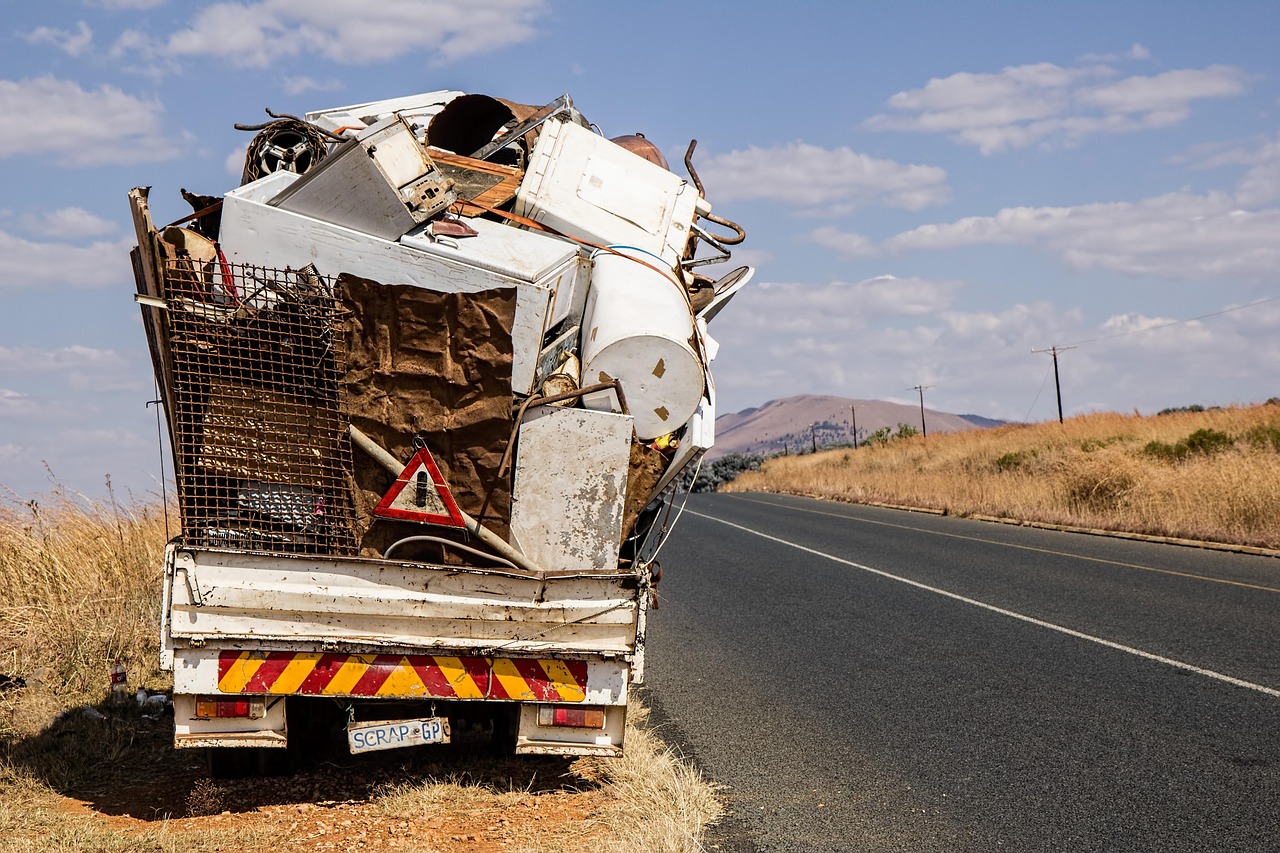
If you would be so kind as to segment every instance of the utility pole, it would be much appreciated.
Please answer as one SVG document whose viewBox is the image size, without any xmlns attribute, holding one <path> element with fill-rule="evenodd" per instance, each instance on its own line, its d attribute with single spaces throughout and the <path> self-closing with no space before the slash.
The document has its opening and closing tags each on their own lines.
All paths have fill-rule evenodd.
<svg viewBox="0 0 1280 853">
<path fill-rule="evenodd" d="M 812 452 L 816 454 L 817 450 L 816 437 L 816 422 L 812 422 L 811 426 Z"/>
<path fill-rule="evenodd" d="M 1057 403 L 1059 419 L 1060 423 L 1063 423 L 1063 415 L 1062 400 L 1059 377 L 1058 362 L 1058 353 L 1077 348 L 1073 346 L 1061 347 L 1051 346 L 1050 348 L 1040 349 L 1033 349 L 1032 352 L 1037 353 L 1049 352 L 1052 356 L 1057 397 Z"/>
<path fill-rule="evenodd" d="M 927 430 L 925 422 L 925 412 L 923 400 L 923 391 L 934 386 L 926 386 L 918 385 L 909 390 L 916 390 L 919 394 L 920 401 L 921 427 L 922 436 L 927 439 Z"/>
<path fill-rule="evenodd" d="M 856 412 L 855 407 L 851 404 L 851 415 L 852 431 L 853 445 L 854 449 L 858 449 L 858 439 L 856 421 Z"/>
</svg>

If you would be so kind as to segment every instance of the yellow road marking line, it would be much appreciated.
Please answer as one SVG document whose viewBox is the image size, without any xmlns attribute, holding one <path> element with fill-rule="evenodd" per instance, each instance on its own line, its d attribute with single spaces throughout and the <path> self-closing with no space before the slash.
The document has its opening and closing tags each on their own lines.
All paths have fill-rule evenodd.
<svg viewBox="0 0 1280 853">
<path fill-rule="evenodd" d="M 1069 557 L 1078 560 L 1169 575 L 1280 594 L 1280 588 L 1271 587 L 1136 564 L 1005 542 L 959 534 L 937 531 L 889 522 L 873 520 L 789 505 L 731 495 L 736 499 L 768 506 L 834 517 L 857 522 L 891 527 L 905 530 L 1011 548 L 1057 556 Z"/>
</svg>

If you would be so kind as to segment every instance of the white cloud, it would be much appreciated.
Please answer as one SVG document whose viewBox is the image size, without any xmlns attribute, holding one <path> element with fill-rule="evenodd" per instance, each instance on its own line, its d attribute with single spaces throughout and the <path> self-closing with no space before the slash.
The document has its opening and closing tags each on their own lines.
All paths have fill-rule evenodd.
<svg viewBox="0 0 1280 853">
<path fill-rule="evenodd" d="M 115 350 L 95 348 L 77 345 L 58 348 L 23 347 L 10 347 L 0 346 L 0 375 L 28 375 L 32 373 L 42 373 L 90 369 L 118 370 L 126 365 L 124 358 Z"/>
<path fill-rule="evenodd" d="M 917 210 L 947 201 L 946 171 L 934 166 L 906 165 L 858 153 L 848 148 L 827 149 L 799 142 L 771 148 L 755 147 L 712 156 L 698 167 L 703 182 L 718 201 L 765 199 L 828 215 L 843 214 L 860 207 L 880 205 Z"/>
<path fill-rule="evenodd" d="M 164 51 L 174 57 L 212 57 L 242 67 L 267 68 L 284 58 L 313 55 L 345 65 L 387 61 L 411 54 L 421 55 L 427 62 L 442 63 L 498 50 L 533 38 L 535 22 L 546 12 L 545 0 L 474 0 L 462 5 L 444 0 L 384 0 L 375 4 L 353 4 L 344 0 L 264 0 L 260 2 L 218 3 L 199 9 L 189 27 L 169 36 Z"/>
<path fill-rule="evenodd" d="M 130 281 L 132 274 L 127 258 L 135 240 L 131 237 L 112 242 L 96 242 L 84 247 L 60 242 L 40 243 L 26 240 L 0 230 L 0 291 L 7 289 L 80 289 L 122 285 Z"/>
<path fill-rule="evenodd" d="M 224 168 L 227 174 L 234 177 L 238 180 L 242 176 L 244 171 L 245 161 L 249 143 L 246 142 L 228 155 L 224 162 Z"/>
<path fill-rule="evenodd" d="M 1118 62 L 1128 60 L 1146 60 L 1151 58 L 1150 50 L 1139 43 L 1134 43 L 1125 53 L 1097 54 L 1089 54 L 1079 57 L 1079 62 L 1092 64 Z"/>
<path fill-rule="evenodd" d="M 285 77 L 282 82 L 284 93 L 288 95 L 300 95 L 311 91 L 328 92 L 340 91 L 344 86 L 341 82 L 333 79 L 321 81 L 305 76 L 296 76 L 292 77 Z"/>
<path fill-rule="evenodd" d="M 168 0 L 85 0 L 86 4 L 111 11 L 145 10 L 158 7 L 165 4 Z"/>
<path fill-rule="evenodd" d="M 1174 193 L 1137 202 L 1098 203 L 1073 207 L 1024 207 L 1003 209 L 993 216 L 968 217 L 948 224 L 929 224 L 895 236 L 881 244 L 889 252 L 989 244 L 1019 244 L 1043 247 L 1077 270 L 1104 269 L 1134 274 L 1193 280 L 1231 278 L 1252 280 L 1271 279 L 1280 265 L 1280 243 L 1274 237 L 1280 230 L 1280 209 L 1241 210 L 1230 195 L 1219 193 L 1200 195 Z"/>
<path fill-rule="evenodd" d="M 0 418 L 27 418 L 47 414 L 47 407 L 28 395 L 6 388 L 0 388 Z"/>
<path fill-rule="evenodd" d="M 985 154 L 1042 143 L 1077 144 L 1087 136 L 1102 133 L 1121 133 L 1166 126 L 1183 121 L 1189 114 L 1192 100 L 1235 96 L 1243 91 L 1247 75 L 1232 66 L 1214 65 L 1201 69 L 1179 69 L 1151 76 L 1132 76 L 1114 81 L 1115 71 L 1104 64 L 1065 68 L 1047 62 L 1006 68 L 996 74 L 962 72 L 943 78 L 933 78 L 923 88 L 896 93 L 887 102 L 888 110 L 865 120 L 869 129 L 946 133 L 957 141 L 976 146 Z"/>
<path fill-rule="evenodd" d="M 93 35 L 91 30 L 83 20 L 77 22 L 77 29 L 75 33 L 48 27 L 40 27 L 22 36 L 31 44 L 51 44 L 71 56 L 78 56 L 87 50 L 92 43 Z"/>
<path fill-rule="evenodd" d="M 1239 204 L 1246 207 L 1252 207 L 1280 200 L 1280 138 L 1270 138 L 1244 145 L 1229 145 L 1215 144 L 1199 146 L 1185 156 L 1177 158 L 1173 162 L 1187 162 L 1198 168 L 1210 168 L 1238 165 L 1248 166 L 1247 170 L 1237 185 L 1235 197 Z"/>
<path fill-rule="evenodd" d="M 1280 322 L 1280 302 L 1253 305 L 1204 320 L 1172 323 L 1168 316 L 1131 313 L 1088 319 L 1080 307 L 1064 307 L 1045 302 L 1015 304 L 992 312 L 959 309 L 959 284 L 885 276 L 859 283 L 749 285 L 712 324 L 712 333 L 722 345 L 714 370 L 723 413 L 802 392 L 915 402 L 915 396 L 906 390 L 917 383 L 932 386 L 925 394 L 929 408 L 1012 420 L 1056 418 L 1050 357 L 1031 351 L 1053 345 L 1076 346 L 1059 357 L 1066 414 L 1097 410 L 1129 411 L 1136 407 L 1148 412 L 1175 405 L 1249 402 L 1269 396 L 1280 355 L 1280 340 L 1273 331 Z"/>
<path fill-rule="evenodd" d="M 122 391 L 144 391 L 151 386 L 149 374 L 140 374 L 118 351 L 75 345 L 57 348 L 29 347 L 0 347 L 0 376 L 9 376 L 24 380 L 41 375 L 40 388 L 47 389 L 49 375 L 62 375 L 69 390 L 82 393 L 112 393 Z"/>
<path fill-rule="evenodd" d="M 822 226 L 811 232 L 810 238 L 814 243 L 829 249 L 846 258 L 858 258 L 874 256 L 880 252 L 879 248 L 867 237 L 858 233 L 842 231 L 833 226 Z"/>
<path fill-rule="evenodd" d="M 28 231 L 43 236 L 66 237 L 92 237 L 110 234 L 117 230 L 116 224 L 93 214 L 79 207 L 70 207 L 43 214 L 28 214 L 21 217 L 22 227 Z"/>
<path fill-rule="evenodd" d="M 177 152 L 173 143 L 164 136 L 162 124 L 163 106 L 157 101 L 146 101 L 127 94 L 115 87 L 104 85 L 90 92 L 74 82 L 44 76 L 20 81 L 0 80 L 0 158 L 26 154 L 51 154 L 63 164 L 79 166 L 144 162 L 172 158 Z"/>
</svg>

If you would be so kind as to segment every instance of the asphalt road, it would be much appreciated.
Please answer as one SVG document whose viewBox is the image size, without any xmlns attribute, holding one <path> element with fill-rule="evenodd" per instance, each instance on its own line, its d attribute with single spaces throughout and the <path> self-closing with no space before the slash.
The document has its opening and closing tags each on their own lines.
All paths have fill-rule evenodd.
<svg viewBox="0 0 1280 853">
<path fill-rule="evenodd" d="M 1040 530 L 774 495 L 694 495 L 660 558 L 665 570 L 658 611 L 650 616 L 646 693 L 664 735 L 724 788 L 734 814 L 709 840 L 710 849 L 826 851 L 1280 851 L 1280 559 Z"/>
</svg>

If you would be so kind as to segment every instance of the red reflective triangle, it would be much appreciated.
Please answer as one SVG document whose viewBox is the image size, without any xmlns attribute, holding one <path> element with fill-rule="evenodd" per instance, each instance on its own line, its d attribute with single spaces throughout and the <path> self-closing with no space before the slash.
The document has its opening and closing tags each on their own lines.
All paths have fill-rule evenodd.
<svg viewBox="0 0 1280 853">
<path fill-rule="evenodd" d="M 425 447 L 418 450 L 400 475 L 373 511 L 375 516 L 465 529 L 466 525 L 448 486 L 429 451 Z"/>
</svg>

